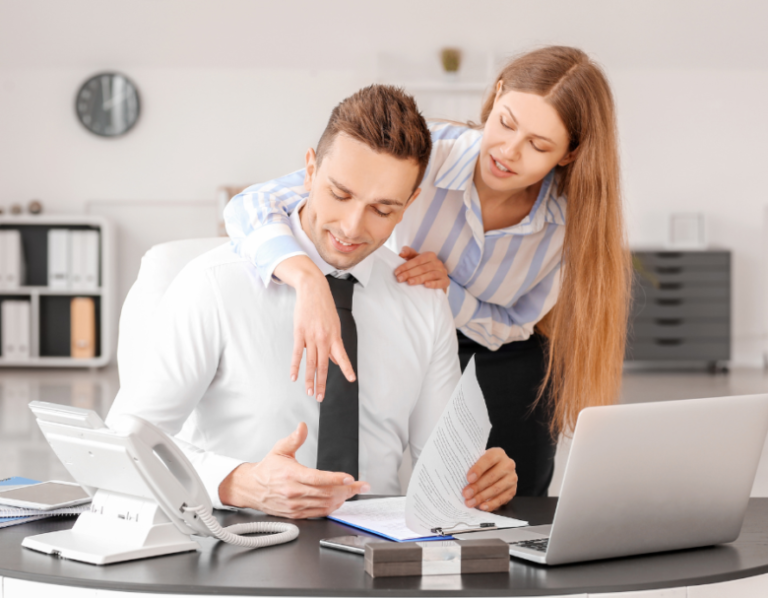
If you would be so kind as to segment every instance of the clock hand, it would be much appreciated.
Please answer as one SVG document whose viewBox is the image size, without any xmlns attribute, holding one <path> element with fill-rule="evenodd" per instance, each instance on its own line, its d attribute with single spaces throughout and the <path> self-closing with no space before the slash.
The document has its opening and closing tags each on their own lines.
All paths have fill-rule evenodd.
<svg viewBox="0 0 768 598">
<path fill-rule="evenodd" d="M 126 96 L 124 92 L 111 98 L 103 103 L 102 108 L 104 110 L 108 110 L 113 107 L 115 103 L 119 103 L 123 101 Z"/>
</svg>

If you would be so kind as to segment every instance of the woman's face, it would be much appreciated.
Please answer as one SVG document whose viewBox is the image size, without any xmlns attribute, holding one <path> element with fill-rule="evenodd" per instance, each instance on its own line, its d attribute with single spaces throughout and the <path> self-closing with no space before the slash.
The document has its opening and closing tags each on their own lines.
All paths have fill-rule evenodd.
<svg viewBox="0 0 768 598">
<path fill-rule="evenodd" d="M 557 165 L 563 166 L 575 160 L 575 151 L 569 152 L 569 138 L 566 128 L 554 108 L 539 95 L 511 90 L 503 94 L 499 82 L 493 108 L 485 124 L 478 163 L 475 176 L 479 174 L 485 186 L 499 192 L 512 192 L 527 188 L 539 182 Z"/>
</svg>

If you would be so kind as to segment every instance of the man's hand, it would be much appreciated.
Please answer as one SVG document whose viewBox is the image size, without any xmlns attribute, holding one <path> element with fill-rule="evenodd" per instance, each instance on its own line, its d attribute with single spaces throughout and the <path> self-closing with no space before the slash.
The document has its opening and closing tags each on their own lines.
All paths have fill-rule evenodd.
<svg viewBox="0 0 768 598">
<path fill-rule="evenodd" d="M 461 491 L 467 507 L 476 507 L 485 511 L 492 511 L 507 503 L 515 496 L 518 479 L 515 462 L 500 448 L 492 448 L 487 450 L 470 469 L 467 475 L 468 485 Z"/>
<path fill-rule="evenodd" d="M 441 289 L 446 292 L 450 284 L 447 268 L 434 252 L 427 252 L 420 254 L 406 245 L 400 253 L 400 257 L 409 261 L 395 269 L 395 276 L 399 282 L 406 282 L 410 285 L 422 284 L 428 288 Z"/>
<path fill-rule="evenodd" d="M 351 474 L 321 471 L 304 467 L 295 460 L 295 453 L 303 444 L 307 436 L 307 425 L 302 422 L 291 435 L 277 442 L 267 456 L 260 463 L 245 463 L 234 469 L 219 485 L 219 497 L 223 504 L 256 509 L 271 515 L 296 519 L 326 516 L 337 509 L 348 499 L 358 494 L 370 491 L 369 483 L 360 481 L 355 482 Z"/>
<path fill-rule="evenodd" d="M 294 311 L 294 347 L 292 357 L 290 377 L 293 382 L 297 380 L 303 353 L 306 347 L 305 386 L 309 397 L 316 392 L 317 401 L 322 401 L 325 394 L 329 358 L 338 364 L 346 379 L 351 382 L 356 381 L 355 373 L 344 347 L 341 335 L 341 325 L 328 282 L 314 263 L 307 256 L 295 256 L 280 263 L 275 270 L 274 275 L 297 290 L 297 299 Z"/>
</svg>

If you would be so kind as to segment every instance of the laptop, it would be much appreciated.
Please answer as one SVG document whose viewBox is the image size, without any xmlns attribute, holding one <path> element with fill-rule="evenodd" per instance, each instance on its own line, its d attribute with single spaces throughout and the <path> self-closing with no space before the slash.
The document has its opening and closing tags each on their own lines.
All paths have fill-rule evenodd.
<svg viewBox="0 0 768 598">
<path fill-rule="evenodd" d="M 768 394 L 586 408 L 579 415 L 554 519 L 551 525 L 469 534 L 466 538 L 501 537 L 510 543 L 510 555 L 545 565 L 554 565 L 706 546 L 734 541 L 739 535 L 768 428 Z"/>
</svg>

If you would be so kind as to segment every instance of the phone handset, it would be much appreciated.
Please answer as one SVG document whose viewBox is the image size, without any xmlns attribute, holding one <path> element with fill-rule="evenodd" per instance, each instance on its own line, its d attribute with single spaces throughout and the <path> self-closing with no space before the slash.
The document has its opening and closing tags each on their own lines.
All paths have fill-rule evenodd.
<svg viewBox="0 0 768 598">
<path fill-rule="evenodd" d="M 294 524 L 279 522 L 254 522 L 238 524 L 222 528 L 212 513 L 212 504 L 202 481 L 185 455 L 170 437 L 152 423 L 133 415 L 122 415 L 111 427 L 122 434 L 128 435 L 130 446 L 129 454 L 137 471 L 153 494 L 161 508 L 182 533 L 215 537 L 227 543 L 245 547 L 258 548 L 288 542 L 299 536 L 299 530 Z M 271 534 L 258 537 L 246 537 L 241 534 Z"/>
</svg>

